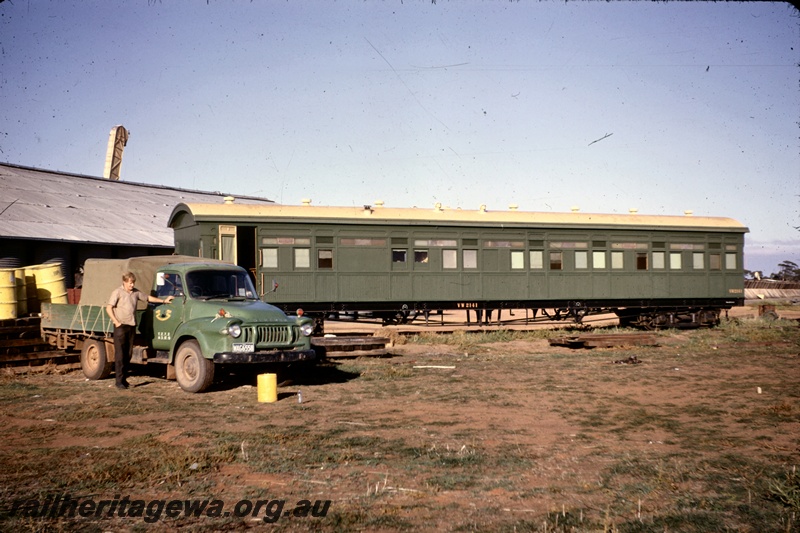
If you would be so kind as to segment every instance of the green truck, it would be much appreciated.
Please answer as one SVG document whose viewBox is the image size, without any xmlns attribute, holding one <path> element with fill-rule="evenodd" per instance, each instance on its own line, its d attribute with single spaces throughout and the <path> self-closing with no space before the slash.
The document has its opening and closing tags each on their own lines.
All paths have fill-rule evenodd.
<svg viewBox="0 0 800 533">
<path fill-rule="evenodd" d="M 230 365 L 311 361 L 316 358 L 310 338 L 314 325 L 313 320 L 300 316 L 288 316 L 277 308 L 260 300 L 247 271 L 238 266 L 212 259 L 183 256 L 149 256 L 124 259 L 88 259 L 84 266 L 84 279 L 79 304 L 42 304 L 41 336 L 54 347 L 65 350 L 80 350 L 82 370 L 89 380 L 108 378 L 114 366 L 113 325 L 105 309 L 111 292 L 122 284 L 122 275 L 127 271 L 135 274 L 137 288 L 159 298 L 174 297 L 170 304 L 141 305 L 137 312 L 137 330 L 131 360 L 133 364 L 165 364 L 167 379 L 176 379 L 181 388 L 188 392 L 202 392 L 212 384 L 216 365 Z"/>
</svg>

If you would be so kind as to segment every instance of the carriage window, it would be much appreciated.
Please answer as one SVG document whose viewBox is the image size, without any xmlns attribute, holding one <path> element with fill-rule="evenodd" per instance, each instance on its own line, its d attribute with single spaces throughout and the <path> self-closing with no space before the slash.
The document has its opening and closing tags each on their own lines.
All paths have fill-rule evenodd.
<svg viewBox="0 0 800 533">
<path fill-rule="evenodd" d="M 226 261 L 235 263 L 236 259 L 236 247 L 235 249 L 236 241 L 236 235 L 220 235 L 221 240 L 220 255 L 219 260 Z"/>
<path fill-rule="evenodd" d="M 588 251 L 575 251 L 575 269 L 588 269 Z"/>
<path fill-rule="evenodd" d="M 606 269 L 606 251 L 593 251 L 592 254 L 593 269 Z"/>
<path fill-rule="evenodd" d="M 704 252 L 695 252 L 691 255 L 693 255 L 693 269 L 697 270 L 704 269 Z"/>
<path fill-rule="evenodd" d="M 386 246 L 386 239 L 380 238 L 340 238 L 340 244 L 344 246 Z"/>
<path fill-rule="evenodd" d="M 543 251 L 539 250 L 534 250 L 529 252 L 529 257 L 530 269 L 543 269 Z"/>
<path fill-rule="evenodd" d="M 306 248 L 295 248 L 294 251 L 294 264 L 295 268 L 310 268 L 310 249 Z"/>
<path fill-rule="evenodd" d="M 310 238 L 281 237 L 265 237 L 261 239 L 263 245 L 310 245 Z"/>
<path fill-rule="evenodd" d="M 490 240 L 483 241 L 483 246 L 489 248 L 524 248 L 524 241 Z"/>
<path fill-rule="evenodd" d="M 392 249 L 392 263 L 407 263 L 407 250 L 403 249 Z"/>
<path fill-rule="evenodd" d="M 261 264 L 262 268 L 278 268 L 278 248 L 265 248 L 261 250 Z"/>
<path fill-rule="evenodd" d="M 428 264 L 429 260 L 428 250 L 414 250 L 414 262 L 418 264 Z"/>
<path fill-rule="evenodd" d="M 453 269 L 457 268 L 457 250 L 450 249 L 446 249 L 442 251 L 443 257 L 443 269 Z"/>
<path fill-rule="evenodd" d="M 457 246 L 457 240 L 441 239 L 416 239 L 413 243 L 417 246 L 433 246 L 437 247 L 450 246 Z"/>
<path fill-rule="evenodd" d="M 555 241 L 550 243 L 550 247 L 560 249 L 583 249 L 588 248 L 588 242 L 567 242 Z"/>
<path fill-rule="evenodd" d="M 670 252 L 670 270 L 680 270 L 682 267 L 682 260 L 681 256 L 682 256 L 681 252 Z"/>
<path fill-rule="evenodd" d="M 624 253 L 620 251 L 611 251 L 611 269 L 624 269 Z"/>
<path fill-rule="evenodd" d="M 652 253 L 652 265 L 653 269 L 665 269 L 665 252 L 658 251 Z"/>
<path fill-rule="evenodd" d="M 709 254 L 709 270 L 721 270 L 721 255 L 717 253 Z"/>
<path fill-rule="evenodd" d="M 648 270 L 648 253 L 636 252 L 636 266 L 637 270 Z"/>
<path fill-rule="evenodd" d="M 515 250 L 511 252 L 511 269 L 517 270 L 518 269 L 524 269 L 524 252 L 522 251 Z"/>
<path fill-rule="evenodd" d="M 550 251 L 550 270 L 562 270 L 563 261 L 562 252 L 554 252 Z"/>
<path fill-rule="evenodd" d="M 333 269 L 333 250 L 329 249 L 318 249 L 318 268 L 323 269 Z"/>
<path fill-rule="evenodd" d="M 670 250 L 704 250 L 705 248 L 703 244 L 676 243 L 670 243 Z"/>
<path fill-rule="evenodd" d="M 736 253 L 725 253 L 725 266 L 726 270 L 736 270 L 737 266 Z"/>
<path fill-rule="evenodd" d="M 463 269 L 477 269 L 477 250 L 463 250 Z"/>
</svg>

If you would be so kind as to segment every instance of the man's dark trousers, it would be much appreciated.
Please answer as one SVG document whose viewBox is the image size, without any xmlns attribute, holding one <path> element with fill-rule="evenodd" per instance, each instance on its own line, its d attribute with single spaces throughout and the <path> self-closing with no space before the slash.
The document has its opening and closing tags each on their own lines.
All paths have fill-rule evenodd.
<svg viewBox="0 0 800 533">
<path fill-rule="evenodd" d="M 126 362 L 130 359 L 135 331 L 135 326 L 127 325 L 122 324 L 114 329 L 113 335 L 115 359 L 115 374 L 116 384 L 126 384 Z"/>
</svg>

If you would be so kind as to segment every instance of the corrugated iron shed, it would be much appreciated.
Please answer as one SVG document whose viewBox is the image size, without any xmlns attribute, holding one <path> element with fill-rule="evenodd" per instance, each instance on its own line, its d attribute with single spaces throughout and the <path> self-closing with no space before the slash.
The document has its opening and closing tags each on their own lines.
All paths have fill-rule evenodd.
<svg viewBox="0 0 800 533">
<path fill-rule="evenodd" d="M 207 192 L 121 181 L 112 181 L 97 177 L 49 171 L 33 168 L 0 163 L 0 238 L 6 238 L 172 248 L 174 244 L 173 230 L 167 225 L 173 209 L 178 203 L 222 203 L 227 194 L 219 192 Z M 273 204 L 271 200 L 256 197 L 229 195 L 235 197 L 236 203 L 253 204 Z"/>
</svg>

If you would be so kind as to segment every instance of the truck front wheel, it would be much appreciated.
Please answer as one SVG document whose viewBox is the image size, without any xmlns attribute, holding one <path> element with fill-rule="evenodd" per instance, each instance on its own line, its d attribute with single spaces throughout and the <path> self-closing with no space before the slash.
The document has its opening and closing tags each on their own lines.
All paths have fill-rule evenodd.
<svg viewBox="0 0 800 533">
<path fill-rule="evenodd" d="M 176 378 L 179 385 L 184 391 L 193 393 L 205 391 L 212 383 L 214 376 L 214 362 L 203 357 L 199 344 L 194 340 L 190 340 L 183 343 L 177 351 L 174 362 Z"/>
<path fill-rule="evenodd" d="M 105 343 L 94 339 L 88 339 L 83 344 L 81 352 L 81 367 L 85 376 L 91 380 L 98 380 L 107 378 L 111 374 L 112 368 L 112 362 L 108 360 L 106 352 Z"/>
</svg>

